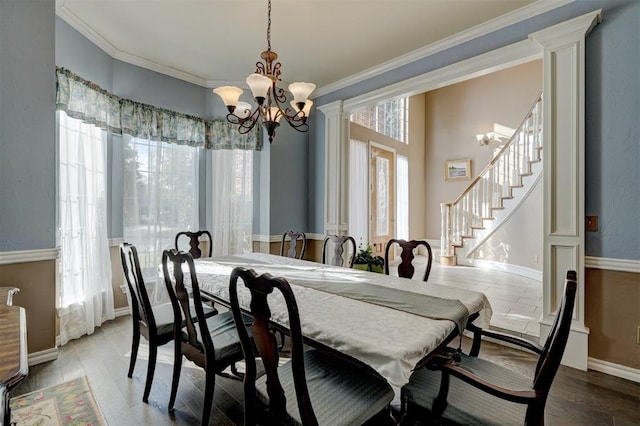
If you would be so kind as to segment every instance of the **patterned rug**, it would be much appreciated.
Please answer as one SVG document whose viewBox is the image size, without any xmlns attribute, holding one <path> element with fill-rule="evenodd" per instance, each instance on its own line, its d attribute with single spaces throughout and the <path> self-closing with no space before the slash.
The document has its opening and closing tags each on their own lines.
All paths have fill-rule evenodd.
<svg viewBox="0 0 640 426">
<path fill-rule="evenodd" d="M 12 424 L 19 426 L 25 426 L 92 425 L 103 425 L 107 424 L 97 404 L 85 376 L 80 378 L 47 388 L 12 398 L 10 403 Z"/>
</svg>

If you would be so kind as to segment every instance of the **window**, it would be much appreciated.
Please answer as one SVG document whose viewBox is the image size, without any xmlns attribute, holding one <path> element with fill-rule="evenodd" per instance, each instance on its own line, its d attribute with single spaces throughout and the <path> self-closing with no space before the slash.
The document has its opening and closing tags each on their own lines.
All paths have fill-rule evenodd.
<svg viewBox="0 0 640 426">
<path fill-rule="evenodd" d="M 351 121 L 404 143 L 408 143 L 408 125 L 409 97 L 392 100 L 375 106 L 365 108 L 354 112 L 350 117 Z"/>
<path fill-rule="evenodd" d="M 397 155 L 397 166 L 396 171 L 397 175 L 396 186 L 397 201 L 396 218 L 396 238 L 408 240 L 409 238 L 409 188 L 408 169 L 409 165 L 407 156 Z"/>
<path fill-rule="evenodd" d="M 58 240 L 61 250 L 59 265 L 60 283 L 57 294 L 60 323 L 60 339 L 62 346 L 69 340 L 91 333 L 105 320 L 114 318 L 111 265 L 108 245 L 107 222 L 105 132 L 99 128 L 68 116 L 62 110 L 58 114 L 59 132 L 58 219 L 59 223 Z"/>
<path fill-rule="evenodd" d="M 174 247 L 174 239 L 177 232 L 188 230 L 194 231 L 198 230 L 199 205 L 198 200 L 198 149 L 187 146 L 154 141 L 124 135 L 124 173 L 123 236 L 126 241 L 136 245 L 143 275 L 147 281 L 157 281 L 157 268 L 161 261 L 162 251 Z"/>
<path fill-rule="evenodd" d="M 245 150 L 210 150 L 211 177 L 210 181 L 212 201 L 208 206 L 208 226 L 215 242 L 212 255 L 217 256 L 252 252 L 253 194 L 252 188 L 253 182 L 253 152 Z"/>
</svg>

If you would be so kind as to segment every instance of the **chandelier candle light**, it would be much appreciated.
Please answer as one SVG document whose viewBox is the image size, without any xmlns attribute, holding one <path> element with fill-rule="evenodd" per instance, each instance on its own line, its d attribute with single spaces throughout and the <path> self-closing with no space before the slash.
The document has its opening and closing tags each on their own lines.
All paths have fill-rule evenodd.
<svg viewBox="0 0 640 426">
<path fill-rule="evenodd" d="M 246 81 L 258 106 L 252 111 L 251 104 L 238 101 L 243 92 L 241 88 L 230 86 L 217 87 L 212 91 L 221 97 L 229 112 L 227 119 L 230 123 L 238 125 L 240 134 L 248 133 L 256 124 L 260 120 L 265 127 L 271 144 L 275 135 L 275 131 L 282 117 L 296 130 L 302 132 L 308 131 L 307 119 L 313 102 L 307 99 L 316 86 L 312 83 L 298 82 L 292 83 L 287 87 L 294 99 L 290 101 L 291 106 L 282 107 L 287 101 L 286 91 L 276 85 L 281 81 L 281 62 L 276 62 L 278 55 L 271 48 L 270 38 L 271 24 L 271 0 L 268 0 L 267 50 L 261 53 L 262 60 L 256 63 L 256 72 L 247 77 Z"/>
</svg>

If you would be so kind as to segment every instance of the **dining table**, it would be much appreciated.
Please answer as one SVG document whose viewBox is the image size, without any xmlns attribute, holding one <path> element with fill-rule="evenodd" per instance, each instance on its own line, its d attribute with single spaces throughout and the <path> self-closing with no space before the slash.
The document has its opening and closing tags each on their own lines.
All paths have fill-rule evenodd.
<svg viewBox="0 0 640 426">
<path fill-rule="evenodd" d="M 488 327 L 492 312 L 490 303 L 483 293 L 441 284 L 434 280 L 427 283 L 400 277 L 263 253 L 247 253 L 193 260 L 201 295 L 229 307 L 229 277 L 235 267 L 253 269 L 257 274 L 268 273 L 275 277 L 285 278 L 291 286 L 299 309 L 302 332 L 307 343 L 327 348 L 352 358 L 371 367 L 387 380 L 394 390 L 399 402 L 400 389 L 407 383 L 412 372 L 424 359 L 464 330 L 465 322 L 470 317 L 478 327 Z M 270 306 L 273 321 L 284 329 L 289 326 L 284 300 L 280 294 L 274 293 Z M 240 307 L 248 311 L 250 296 L 248 289 L 239 284 L 238 291 Z M 450 317 L 449 311 L 456 313 Z"/>
</svg>

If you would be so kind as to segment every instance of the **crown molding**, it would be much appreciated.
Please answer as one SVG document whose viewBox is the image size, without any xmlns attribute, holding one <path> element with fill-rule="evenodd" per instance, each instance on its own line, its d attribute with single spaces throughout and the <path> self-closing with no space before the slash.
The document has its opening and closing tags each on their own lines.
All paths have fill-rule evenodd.
<svg viewBox="0 0 640 426">
<path fill-rule="evenodd" d="M 543 50 L 536 42 L 526 39 L 476 56 L 400 82 L 345 100 L 343 104 L 343 109 L 347 114 L 362 107 L 400 96 L 409 96 L 443 87 L 492 72 L 511 67 L 536 59 L 542 58 Z M 322 106 L 318 107 L 322 112 Z"/>
<path fill-rule="evenodd" d="M 181 80 L 207 88 L 207 81 L 203 78 L 174 68 L 159 64 L 150 60 L 125 52 L 115 47 L 72 12 L 64 6 L 65 0 L 56 0 L 56 5 L 55 9 L 56 15 L 66 22 L 90 41 L 114 59 L 150 70 Z"/>
<path fill-rule="evenodd" d="M 319 97 L 350 86 L 373 77 L 419 60 L 469 41 L 531 18 L 568 4 L 576 0 L 540 0 L 531 4 L 468 29 L 383 63 L 330 84 L 317 88 L 314 92 L 313 97 Z"/>
<path fill-rule="evenodd" d="M 573 2 L 577 0 L 539 0 L 531 4 L 488 21 L 383 63 L 330 84 L 317 88 L 312 95 L 312 99 L 344 88 L 413 62 L 506 27 L 547 12 Z M 55 10 L 57 15 L 85 37 L 113 58 L 134 65 L 207 88 L 213 88 L 226 85 L 231 85 L 247 88 L 246 83 L 237 81 L 207 80 L 199 76 L 154 62 L 144 58 L 122 51 L 111 44 L 72 12 L 65 7 L 65 0 L 56 0 Z"/>
</svg>

